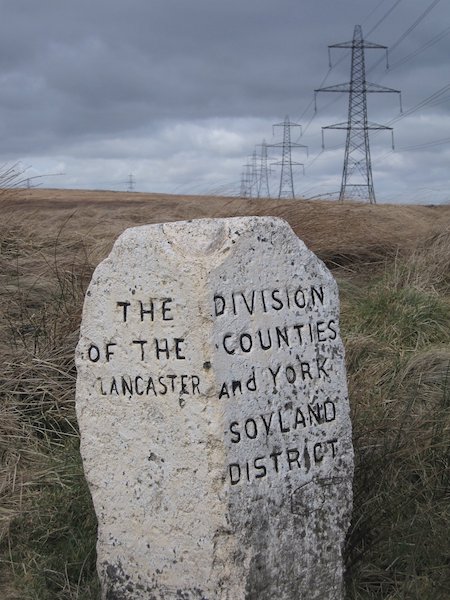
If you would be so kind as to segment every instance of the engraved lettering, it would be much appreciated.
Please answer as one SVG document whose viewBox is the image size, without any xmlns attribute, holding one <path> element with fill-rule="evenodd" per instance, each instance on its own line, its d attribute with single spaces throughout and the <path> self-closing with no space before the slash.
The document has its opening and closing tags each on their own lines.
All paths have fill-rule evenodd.
<svg viewBox="0 0 450 600">
<path fill-rule="evenodd" d="M 144 361 L 145 359 L 144 345 L 147 344 L 147 340 L 133 340 L 132 343 L 138 345 L 140 345 L 141 357 L 141 361 Z"/>
<path fill-rule="evenodd" d="M 225 299 L 220 295 L 215 295 L 213 300 L 214 300 L 215 317 L 216 316 L 220 316 L 224 314 L 225 308 Z"/>
<path fill-rule="evenodd" d="M 264 464 L 258 464 L 261 463 L 259 462 L 264 460 L 264 456 L 259 456 L 254 459 L 254 464 L 255 470 L 259 471 L 258 472 L 255 476 L 256 479 L 262 478 L 266 477 L 267 473 L 267 470 Z"/>
<path fill-rule="evenodd" d="M 240 432 L 236 429 L 239 425 L 239 423 L 235 421 L 231 423 L 229 427 L 230 431 L 234 437 L 230 438 L 233 443 L 239 443 L 239 442 L 241 438 Z"/>
<path fill-rule="evenodd" d="M 273 371 L 271 367 L 269 367 L 269 370 L 273 378 L 273 383 L 276 388 L 276 379 L 281 368 L 281 364 L 276 371 Z"/>
<path fill-rule="evenodd" d="M 91 344 L 88 349 L 88 355 L 89 359 L 93 362 L 97 362 L 100 358 L 100 352 L 99 348 L 95 344 Z"/>
<path fill-rule="evenodd" d="M 231 463 L 229 466 L 229 472 L 231 485 L 235 485 L 240 482 L 241 474 L 241 470 L 239 464 L 235 463 Z"/>
<path fill-rule="evenodd" d="M 162 319 L 165 321 L 169 321 L 173 320 L 173 316 L 170 316 L 171 311 L 171 307 L 167 305 L 173 302 L 172 298 L 168 298 L 162 301 Z"/>
<path fill-rule="evenodd" d="M 110 357 L 114 355 L 114 353 L 111 349 L 111 347 L 116 346 L 117 346 L 117 344 L 113 342 L 111 342 L 106 344 L 106 358 L 107 362 L 110 362 Z"/>
<path fill-rule="evenodd" d="M 129 305 L 130 307 L 130 302 L 126 301 L 118 301 L 117 304 L 117 306 L 122 307 L 123 311 L 122 313 L 123 321 L 124 322 L 128 321 L 127 320 L 127 312 Z"/>
</svg>

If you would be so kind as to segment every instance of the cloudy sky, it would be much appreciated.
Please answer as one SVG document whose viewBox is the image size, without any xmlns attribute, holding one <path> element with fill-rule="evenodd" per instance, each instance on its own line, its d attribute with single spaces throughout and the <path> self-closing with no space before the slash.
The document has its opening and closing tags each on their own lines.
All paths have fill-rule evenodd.
<svg viewBox="0 0 450 600">
<path fill-rule="evenodd" d="M 327 45 L 352 40 L 355 25 L 361 24 L 365 39 L 390 47 L 390 69 L 386 71 L 383 50 L 366 50 L 367 80 L 402 91 L 403 115 L 396 94 L 369 94 L 368 103 L 369 120 L 394 126 L 395 152 L 391 148 L 390 132 L 372 134 L 371 149 L 375 189 L 378 202 L 449 203 L 450 195 L 450 4 L 443 0 L 0 0 L 0 162 L 4 165 L 19 163 L 32 184 L 53 187 L 127 190 L 131 173 L 136 191 L 179 193 L 239 193 L 243 169 L 264 139 L 269 145 L 281 143 L 283 127 L 271 127 L 287 116 L 304 127 L 301 139 L 298 127 L 292 129 L 292 141 L 308 145 L 308 156 L 302 147 L 293 152 L 292 160 L 306 165 L 294 167 L 295 193 L 308 197 L 339 192 L 346 131 L 325 131 L 325 148 L 322 152 L 321 127 L 347 120 L 348 94 L 319 94 L 314 112 L 314 89 L 350 80 L 350 50 L 332 49 L 333 69 L 329 69 Z M 272 195 L 278 195 L 280 168 L 273 165 L 270 181 Z M 280 161 L 280 149 L 269 147 L 269 163 Z"/>
</svg>

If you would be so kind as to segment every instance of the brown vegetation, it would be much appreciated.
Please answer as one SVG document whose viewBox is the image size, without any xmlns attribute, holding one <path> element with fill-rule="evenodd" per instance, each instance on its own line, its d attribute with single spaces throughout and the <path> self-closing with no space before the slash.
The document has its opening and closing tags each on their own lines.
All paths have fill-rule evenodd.
<svg viewBox="0 0 450 600">
<path fill-rule="evenodd" d="M 283 216 L 307 245 L 332 267 L 339 283 L 342 303 L 342 330 L 346 347 L 356 458 L 354 519 L 347 546 L 348 596 L 353 600 L 390 598 L 444 599 L 450 586 L 448 563 L 449 545 L 446 527 L 449 518 L 450 308 L 450 206 L 377 206 L 297 201 L 257 200 L 148 194 L 51 190 L 16 190 L 2 197 L 0 212 L 2 223 L 0 239 L 0 398 L 0 597 L 9 600 L 98 600 L 98 584 L 95 573 L 95 519 L 82 472 L 74 407 L 75 370 L 73 360 L 84 293 L 94 267 L 106 255 L 118 234 L 128 226 L 181 219 L 254 214 Z"/>
<path fill-rule="evenodd" d="M 200 196 L 176 196 L 172 195 L 69 190 L 47 190 L 36 189 L 17 192 L 5 208 L 9 209 L 31 229 L 34 238 L 46 237 L 49 231 L 58 232 L 69 219 L 71 224 L 64 228 L 64 239 L 75 234 L 83 236 L 91 247 L 90 239 L 105 241 L 105 248 L 127 227 L 143 224 L 192 219 L 252 215 L 271 215 L 286 219 L 299 237 L 315 252 L 324 259 L 342 261 L 379 260 L 399 249 L 408 250 L 434 233 L 450 228 L 450 205 L 430 206 L 347 204 L 323 201 L 275 200 L 254 199 L 245 201 L 239 198 Z"/>
</svg>

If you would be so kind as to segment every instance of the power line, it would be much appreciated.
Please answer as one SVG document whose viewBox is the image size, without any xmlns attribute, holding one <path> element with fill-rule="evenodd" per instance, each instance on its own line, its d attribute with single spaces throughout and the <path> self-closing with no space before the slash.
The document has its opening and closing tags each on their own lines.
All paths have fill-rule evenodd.
<svg viewBox="0 0 450 600">
<path fill-rule="evenodd" d="M 450 90 L 450 84 L 446 84 L 446 85 L 401 114 L 388 122 L 388 126 L 393 124 L 427 106 L 434 106 L 442 102 L 450 100 L 450 96 L 441 96 Z M 434 146 L 443 145 L 450 142 L 450 138 L 443 138 L 438 140 L 434 140 L 420 144 L 402 147 L 397 150 L 403 152 L 412 151 L 418 149 L 423 149 Z M 382 162 L 393 153 L 393 150 L 384 154 L 376 159 L 376 163 L 378 164 Z"/>
<path fill-rule="evenodd" d="M 448 138 L 443 138 L 426 142 L 419 144 L 412 145 L 399 148 L 398 150 L 402 152 L 419 150 L 437 146 L 448 144 L 450 143 L 450 137 L 446 137 Z"/>
<path fill-rule="evenodd" d="M 409 109 L 408 109 L 392 119 L 387 123 L 390 125 L 399 121 L 426 106 L 433 106 L 442 102 L 447 98 L 441 98 L 441 96 L 450 90 L 450 83 L 444 86 L 432 94 Z"/>
<path fill-rule="evenodd" d="M 362 22 L 362 26 L 366 21 L 370 19 L 373 14 L 375 14 L 378 9 L 386 0 L 380 0 L 380 1 L 370 12 L 365 18 Z"/>
<path fill-rule="evenodd" d="M 420 47 L 414 51 L 390 65 L 388 70 L 390 71 L 408 62 L 412 59 L 419 55 L 420 53 L 434 45 L 450 33 L 450 26 L 443 30 L 443 31 L 426 42 Z"/>
<path fill-rule="evenodd" d="M 375 31 L 388 16 L 389 16 L 402 0 L 396 0 L 396 1 L 393 6 L 389 9 L 369 31 L 367 35 L 369 35 Z"/>
<path fill-rule="evenodd" d="M 446 84 L 446 85 L 418 103 L 398 116 L 391 119 L 388 123 L 388 125 L 392 125 L 423 108 L 427 106 L 434 106 L 442 102 L 447 101 L 450 99 L 447 95 L 442 98 L 443 94 L 450 90 L 450 84 Z M 376 160 L 377 164 L 381 162 L 393 152 L 391 151 Z M 408 147 L 398 149 L 401 151 L 409 151 Z M 375 132 L 374 137 L 379 133 Z M 430 146 L 435 142 L 430 142 Z"/>
<path fill-rule="evenodd" d="M 391 51 L 397 47 L 423 20 L 436 6 L 441 0 L 433 0 L 431 3 L 423 12 L 412 24 L 400 37 L 395 43 L 391 45 Z"/>
<path fill-rule="evenodd" d="M 431 3 L 421 14 L 396 41 L 390 45 L 391 54 L 402 42 L 422 21 L 435 7 L 441 0 L 433 0 Z M 383 59 L 380 59 L 374 63 L 367 72 L 371 72 Z"/>
</svg>

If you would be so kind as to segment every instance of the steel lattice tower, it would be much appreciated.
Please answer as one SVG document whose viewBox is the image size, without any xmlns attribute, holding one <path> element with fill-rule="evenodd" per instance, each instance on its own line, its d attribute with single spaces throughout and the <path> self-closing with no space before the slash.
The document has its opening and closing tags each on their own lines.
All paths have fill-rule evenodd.
<svg viewBox="0 0 450 600">
<path fill-rule="evenodd" d="M 244 165 L 244 169 L 242 173 L 241 177 L 240 198 L 247 198 L 252 197 L 252 174 L 251 170 L 252 166 L 249 162 Z"/>
<path fill-rule="evenodd" d="M 265 140 L 263 140 L 261 145 L 260 164 L 260 168 L 258 186 L 258 198 L 263 197 L 270 198 L 269 178 L 268 163 L 267 144 Z"/>
<path fill-rule="evenodd" d="M 272 164 L 277 165 L 281 165 L 281 169 L 280 184 L 278 198 L 295 198 L 293 176 L 292 165 L 298 165 L 303 166 L 303 163 L 292 162 L 291 153 L 292 148 L 297 147 L 307 148 L 306 146 L 297 143 L 291 142 L 291 127 L 302 127 L 298 124 L 290 121 L 289 116 L 286 116 L 284 122 L 273 125 L 273 127 L 283 127 L 283 140 L 281 143 L 271 144 L 270 147 L 281 147 L 282 151 L 282 157 L 281 161 Z"/>
<path fill-rule="evenodd" d="M 369 142 L 369 130 L 391 130 L 393 128 L 369 122 L 367 116 L 367 93 L 400 93 L 400 91 L 375 84 L 366 81 L 365 58 L 365 49 L 385 49 L 387 58 L 387 47 L 379 44 L 369 42 L 363 39 L 361 25 L 355 25 L 353 41 L 330 45 L 329 49 L 334 48 L 351 49 L 351 82 L 325 87 L 315 90 L 315 94 L 319 92 L 349 92 L 348 118 L 347 122 L 327 126 L 322 128 L 322 146 L 323 144 L 323 129 L 340 129 L 347 130 L 345 153 L 339 201 L 356 198 L 368 199 L 371 204 L 376 202 L 373 184 Z"/>
<path fill-rule="evenodd" d="M 248 195 L 247 190 L 247 179 L 245 170 L 243 170 L 241 175 L 240 190 L 240 197 L 245 199 Z"/>
<path fill-rule="evenodd" d="M 129 178 L 127 184 L 127 191 L 129 192 L 133 192 L 135 188 L 135 181 L 132 173 L 130 173 Z"/>
<path fill-rule="evenodd" d="M 250 196 L 252 198 L 256 198 L 258 195 L 259 182 L 258 175 L 258 166 L 257 153 L 255 149 L 252 155 L 251 163 Z"/>
</svg>

